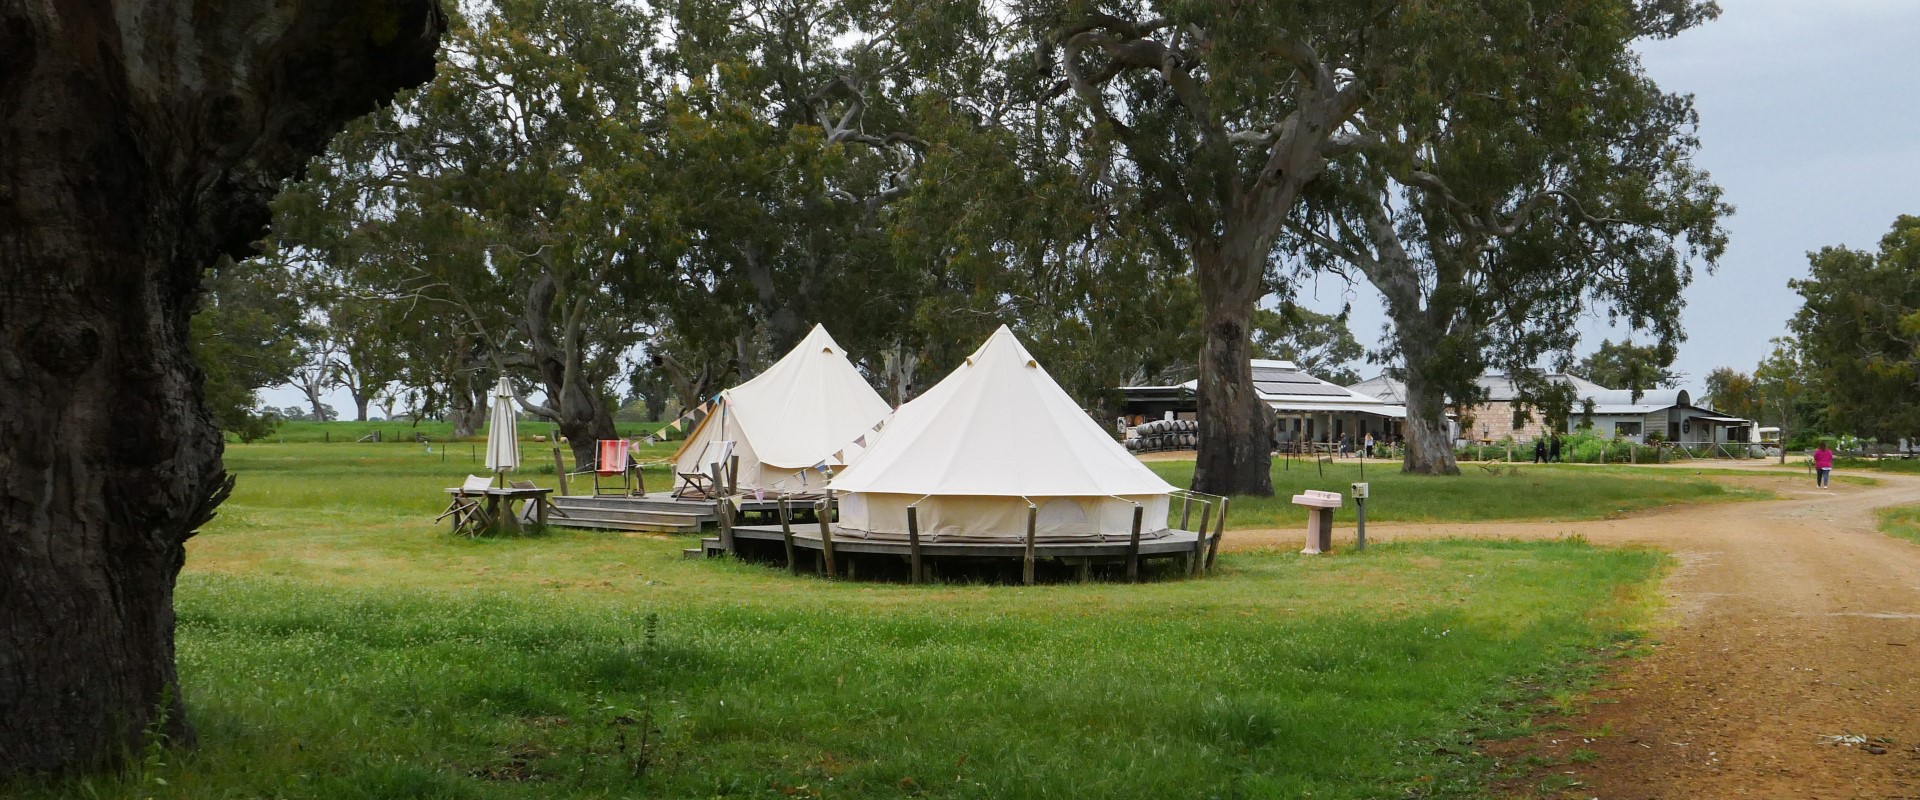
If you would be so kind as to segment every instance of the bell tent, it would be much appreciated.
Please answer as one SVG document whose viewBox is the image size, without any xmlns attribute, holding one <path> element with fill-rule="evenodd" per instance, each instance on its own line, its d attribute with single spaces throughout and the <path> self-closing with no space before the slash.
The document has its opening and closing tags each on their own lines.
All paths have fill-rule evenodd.
<svg viewBox="0 0 1920 800">
<path fill-rule="evenodd" d="M 914 505 L 920 535 L 924 541 L 975 542 L 1024 542 L 1030 503 L 1037 508 L 1035 540 L 1060 543 L 1128 540 L 1136 502 L 1143 510 L 1142 539 L 1166 537 L 1169 497 L 1175 489 L 1131 455 L 1063 391 L 1004 325 L 951 374 L 897 411 L 862 457 L 831 481 L 840 506 L 837 530 L 856 537 L 891 539 L 907 536 L 907 508 Z"/>
<path fill-rule="evenodd" d="M 823 490 L 827 476 L 813 469 L 819 465 L 840 466 L 860 447 L 856 443 L 891 413 L 891 408 L 867 383 L 823 326 L 816 325 L 798 346 L 759 375 L 720 394 L 714 409 L 702 420 L 674 456 L 677 485 L 685 486 L 688 474 L 707 475 L 711 465 L 702 461 L 739 457 L 736 485 L 740 491 L 763 490 L 768 493 L 802 493 Z"/>
</svg>

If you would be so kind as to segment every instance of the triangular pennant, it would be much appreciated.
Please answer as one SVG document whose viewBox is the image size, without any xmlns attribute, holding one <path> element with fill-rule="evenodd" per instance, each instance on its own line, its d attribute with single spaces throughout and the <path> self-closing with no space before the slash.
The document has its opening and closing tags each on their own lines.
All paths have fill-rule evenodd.
<svg viewBox="0 0 1920 800">
<path fill-rule="evenodd" d="M 854 440 L 854 445 L 864 447 L 866 444 L 866 435 L 861 435 Z"/>
</svg>

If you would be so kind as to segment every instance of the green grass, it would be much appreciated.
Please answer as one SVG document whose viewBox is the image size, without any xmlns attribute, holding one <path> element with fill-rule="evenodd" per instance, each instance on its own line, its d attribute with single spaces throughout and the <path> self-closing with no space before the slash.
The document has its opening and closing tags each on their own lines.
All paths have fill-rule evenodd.
<svg viewBox="0 0 1920 800">
<path fill-rule="evenodd" d="M 1230 528 L 1272 528 L 1303 524 L 1304 513 L 1289 498 L 1308 488 L 1350 494 L 1350 484 L 1364 480 L 1371 485 L 1367 511 L 1369 522 L 1440 522 L 1506 520 L 1580 520 L 1609 518 L 1644 509 L 1683 503 L 1768 499 L 1773 496 L 1767 491 L 1729 486 L 1709 479 L 1708 470 L 1572 465 L 1502 465 L 1502 473 L 1494 476 L 1472 463 L 1462 465 L 1462 475 L 1446 477 L 1404 475 L 1394 465 L 1370 464 L 1362 477 L 1361 466 L 1350 460 L 1318 468 L 1312 460 L 1296 461 L 1275 460 L 1272 470 L 1274 497 L 1233 497 L 1228 518 Z M 1148 465 L 1175 486 L 1190 486 L 1194 461 L 1161 461 Z M 1354 508 L 1349 496 L 1343 517 Z M 1751 475 L 1726 469 L 1719 474 Z"/>
<path fill-rule="evenodd" d="M 1525 731 L 1529 714 L 1559 704 L 1600 669 L 1595 654 L 1623 652 L 1645 620 L 1667 559 L 1653 550 L 1593 548 L 1582 541 L 1402 543 L 1315 559 L 1285 552 L 1226 553 L 1210 579 L 1034 587 L 834 583 L 749 564 L 681 560 L 684 539 L 565 531 L 499 540 L 457 540 L 428 525 L 446 481 L 469 468 L 398 446 L 256 445 L 229 449 L 240 486 L 218 519 L 193 542 L 178 592 L 180 673 L 200 747 L 163 753 L 121 776 L 16 788 L 26 798 L 1040 797 L 1477 797 L 1494 770 L 1471 743 Z"/>
<path fill-rule="evenodd" d="M 1883 459 L 1837 458 L 1835 462 L 1836 472 L 1853 469 L 1908 474 L 1920 474 L 1920 459 L 1905 459 L 1897 458 Z M 1794 458 L 1790 456 L 1789 463 L 1793 462 Z"/>
<path fill-rule="evenodd" d="M 1883 533 L 1920 544 L 1920 504 L 1885 508 L 1878 510 L 1879 528 Z"/>
</svg>

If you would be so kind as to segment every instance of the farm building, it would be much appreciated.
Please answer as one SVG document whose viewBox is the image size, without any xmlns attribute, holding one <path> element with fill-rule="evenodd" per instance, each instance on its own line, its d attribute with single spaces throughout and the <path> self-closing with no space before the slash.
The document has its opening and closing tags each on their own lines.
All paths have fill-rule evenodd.
<svg viewBox="0 0 1920 800">
<path fill-rule="evenodd" d="M 1476 380 L 1484 391 L 1485 400 L 1454 421 L 1453 438 L 1486 441 L 1502 440 L 1510 436 L 1518 440 L 1528 440 L 1545 435 L 1548 431 L 1543 416 L 1538 409 L 1531 409 L 1527 418 L 1520 425 L 1515 425 L 1515 411 L 1520 399 L 1520 388 L 1510 375 L 1489 372 Z M 1346 388 L 1404 408 L 1405 387 L 1403 382 L 1384 374 Z M 1542 376 L 1549 383 L 1572 385 L 1576 396 L 1582 397 L 1609 390 L 1575 375 L 1557 373 Z"/>
<path fill-rule="evenodd" d="M 1754 422 L 1695 406 L 1686 390 L 1656 390 L 1644 392 L 1636 399 L 1630 390 L 1610 389 L 1569 374 L 1544 375 L 1547 381 L 1572 385 L 1579 402 L 1572 410 L 1568 431 L 1577 430 L 1589 420 L 1582 415 L 1587 402 L 1592 402 L 1591 422 L 1594 435 L 1644 442 L 1650 433 L 1669 441 L 1706 444 L 1748 441 Z M 1543 416 L 1536 408 L 1522 425 L 1514 425 L 1514 414 L 1520 391 L 1510 376 L 1495 373 L 1479 378 L 1487 398 L 1455 422 L 1454 437 L 1483 441 L 1500 441 L 1510 436 L 1523 442 L 1548 434 Z M 1404 383 L 1384 374 L 1347 388 L 1395 404 L 1404 402 Z"/>
<path fill-rule="evenodd" d="M 1356 442 L 1369 433 L 1382 440 L 1399 436 L 1399 421 L 1405 417 L 1405 407 L 1319 379 L 1290 361 L 1252 359 L 1253 382 L 1259 397 L 1276 415 L 1278 445 L 1302 442 L 1334 442 L 1345 436 Z M 1176 385 L 1123 387 L 1125 426 L 1130 429 L 1158 420 L 1194 420 L 1197 413 L 1196 380 Z"/>
</svg>

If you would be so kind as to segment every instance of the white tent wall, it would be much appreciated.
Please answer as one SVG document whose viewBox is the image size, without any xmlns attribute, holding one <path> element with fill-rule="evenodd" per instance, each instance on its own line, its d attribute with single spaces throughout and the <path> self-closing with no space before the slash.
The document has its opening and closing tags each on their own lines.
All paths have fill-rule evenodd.
<svg viewBox="0 0 1920 800">
<path fill-rule="evenodd" d="M 677 476 L 690 472 L 708 473 L 698 462 L 708 443 L 729 440 L 740 463 L 736 486 L 743 491 L 762 489 L 772 494 L 822 491 L 828 477 L 812 468 L 824 462 L 837 468 L 862 450 L 853 442 L 884 419 L 892 410 L 865 381 L 823 327 L 818 326 L 787 355 L 754 378 L 722 393 L 713 411 L 700 423 L 675 455 L 676 489 L 686 482 Z"/>
<path fill-rule="evenodd" d="M 1026 499 L 1016 497 L 943 495 L 923 498 L 915 495 L 859 492 L 839 496 L 839 528 L 858 537 L 880 539 L 904 539 L 908 537 L 907 509 L 918 501 L 916 518 L 922 542 L 968 542 L 1025 541 L 1029 505 Z M 1036 542 L 1077 542 L 1124 541 L 1130 539 L 1134 504 L 1142 506 L 1142 539 L 1156 539 L 1168 535 L 1169 495 L 1142 495 L 1127 497 L 1032 497 L 1037 509 L 1035 532 Z"/>
<path fill-rule="evenodd" d="M 840 504 L 840 526 L 859 536 L 905 537 L 907 507 L 917 503 L 920 532 L 927 541 L 1025 541 L 1029 497 L 1039 508 L 1035 540 L 1060 542 L 1124 539 L 1130 535 L 1134 502 L 1144 505 L 1143 538 L 1165 536 L 1171 486 L 1132 455 L 1079 407 L 1037 363 L 1004 325 L 950 375 L 898 410 L 864 455 L 831 483 Z"/>
</svg>

